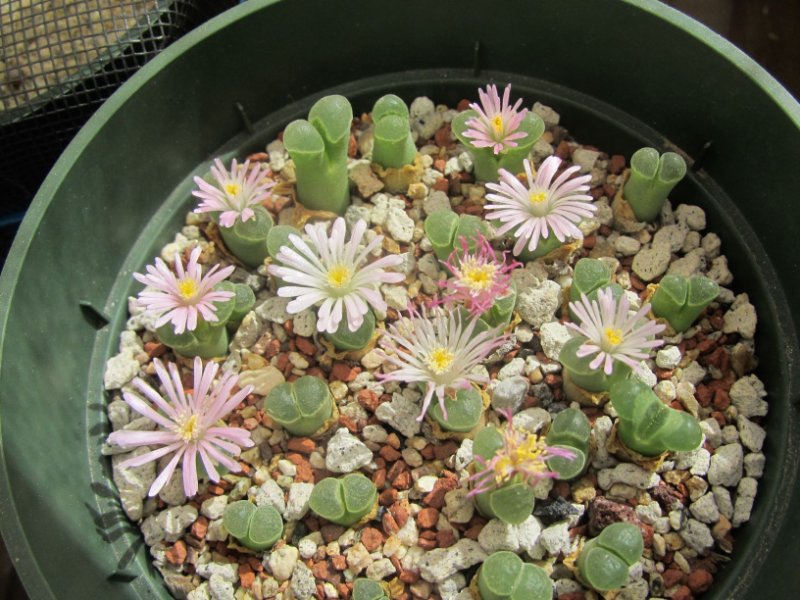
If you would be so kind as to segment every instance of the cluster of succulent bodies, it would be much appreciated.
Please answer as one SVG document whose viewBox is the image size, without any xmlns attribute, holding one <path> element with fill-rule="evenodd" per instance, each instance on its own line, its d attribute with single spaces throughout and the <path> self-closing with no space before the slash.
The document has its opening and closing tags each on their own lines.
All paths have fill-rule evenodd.
<svg viewBox="0 0 800 600">
<path fill-rule="evenodd" d="M 397 244 L 412 242 L 388 225 L 375 229 L 350 206 L 350 180 L 362 192 L 349 152 L 352 118 L 349 102 L 338 96 L 324 98 L 312 108 L 308 119 L 288 125 L 283 139 L 294 168 L 280 170 L 255 158 L 227 167 L 217 158 L 207 179 L 196 178 L 197 218 L 216 245 L 198 244 L 172 256 L 173 269 L 160 259 L 135 279 L 148 286 L 138 294 L 137 307 L 150 317 L 157 351 L 195 358 L 190 371 L 154 359 L 147 373 L 158 377 L 150 383 L 138 376 L 122 400 L 156 427 L 112 432 L 107 441 L 116 452 L 146 447 L 118 463 L 121 470 L 159 461 L 158 474 L 146 492 L 157 497 L 178 473 L 187 499 L 249 467 L 260 426 L 316 445 L 343 426 L 356 433 L 324 374 L 334 364 L 370 360 L 377 386 L 404 391 L 400 398 L 416 398 L 415 428 L 437 442 L 471 441 L 471 459 L 460 484 L 482 517 L 518 527 L 530 519 L 545 482 L 576 480 L 585 474 L 593 456 L 591 421 L 603 407 L 616 419 L 608 449 L 618 459 L 654 473 L 673 452 L 692 452 L 704 438 L 695 416 L 664 403 L 648 383 L 648 361 L 667 331 L 672 338 L 691 327 L 720 290 L 710 278 L 670 275 L 642 296 L 619 285 L 611 261 L 589 257 L 583 238 L 598 209 L 590 192 L 591 175 L 555 156 L 540 157 L 531 151 L 545 127 L 539 116 L 510 104 L 510 85 L 501 95 L 490 85 L 470 109 L 452 116 L 451 134 L 462 143 L 488 193 L 476 204 L 481 211 L 427 210 L 421 223 L 439 279 L 424 293 L 410 293 L 408 264 L 422 258 Z M 566 335 L 556 357 L 563 369 L 563 399 L 573 405 L 558 412 L 548 427 L 531 427 L 514 421 L 524 399 L 505 407 L 492 391 L 492 366 L 526 349 L 514 333 L 520 321 L 518 300 L 531 280 L 525 275 L 559 268 L 573 280 L 562 306 L 551 311 L 560 315 Z M 260 318 L 252 286 L 226 281 L 239 265 L 256 270 L 289 322 L 308 315 L 315 324 L 303 334 L 317 348 L 310 355 L 322 368 L 312 374 L 308 362 L 271 383 L 253 386 L 241 359 L 265 363 L 252 357 L 259 340 L 244 346 L 236 341 L 242 330 Z M 365 180 L 395 193 L 409 205 L 421 189 L 431 197 L 424 160 L 412 141 L 408 107 L 394 95 L 377 102 L 372 113 L 372 162 Z M 331 443 L 322 470 L 304 506 L 324 522 L 358 529 L 381 516 L 376 478 L 335 468 Z M 628 581 L 628 570 L 643 555 L 640 527 L 621 524 L 590 541 L 569 560 L 578 581 L 599 590 L 618 589 Z M 482 597 L 547 598 L 553 593 L 547 572 L 511 552 L 498 552 L 480 569 L 474 582 Z M 236 547 L 262 552 L 289 538 L 282 513 L 257 496 L 229 503 L 222 522 Z M 664 201 L 679 168 L 656 152 L 653 167 L 651 153 L 632 160 L 630 199 L 625 187 L 621 200 L 634 215 Z M 353 597 L 390 595 L 388 584 L 376 589 L 354 580 Z M 408 289 L 404 306 L 386 291 L 399 287 Z M 258 415 L 246 427 L 240 413 Z"/>
</svg>

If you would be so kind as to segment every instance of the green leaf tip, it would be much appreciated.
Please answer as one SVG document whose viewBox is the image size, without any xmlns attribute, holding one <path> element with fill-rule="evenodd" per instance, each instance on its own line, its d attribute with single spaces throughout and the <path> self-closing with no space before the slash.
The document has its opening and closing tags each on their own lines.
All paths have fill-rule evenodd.
<svg viewBox="0 0 800 600">
<path fill-rule="evenodd" d="M 686 163 L 681 156 L 673 152 L 667 152 L 661 155 L 653 148 L 646 147 L 638 150 L 632 155 L 630 163 L 630 175 L 623 189 L 623 195 L 630 205 L 639 221 L 652 221 L 660 214 L 664 201 L 672 189 L 686 175 Z"/>
<path fill-rule="evenodd" d="M 309 436 L 318 431 L 331 417 L 333 413 L 333 399 L 325 381 L 317 377 L 306 375 L 293 382 L 285 382 L 274 387 L 264 401 L 264 410 L 272 419 L 294 436 Z"/>
<path fill-rule="evenodd" d="M 697 276 L 689 278 L 669 273 L 662 278 L 651 300 L 652 311 L 657 317 L 665 318 L 676 332 L 684 332 L 692 325 L 700 314 L 719 295 L 719 286 L 706 276 Z"/>
<path fill-rule="evenodd" d="M 372 117 L 374 124 L 374 141 L 372 161 L 385 168 L 399 169 L 406 165 L 412 164 L 416 153 L 416 148 L 411 135 L 408 107 L 401 98 L 392 94 L 381 97 L 375 104 L 372 113 Z"/>
</svg>

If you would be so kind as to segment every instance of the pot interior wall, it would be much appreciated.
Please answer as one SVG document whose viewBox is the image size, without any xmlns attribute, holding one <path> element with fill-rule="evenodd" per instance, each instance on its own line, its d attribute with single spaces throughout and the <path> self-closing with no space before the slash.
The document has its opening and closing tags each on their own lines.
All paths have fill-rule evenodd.
<svg viewBox="0 0 800 600">
<path fill-rule="evenodd" d="M 599 1 L 563 5 L 557 2 L 510 2 L 508 9 L 521 15 L 508 44 L 493 28 L 493 18 L 473 2 L 383 4 L 380 12 L 370 2 L 345 2 L 334 8 L 323 2 L 248 3 L 167 51 L 126 85 L 84 129 L 48 178 L 19 234 L 3 276 L 0 382 L 4 480 L 3 532 L 33 598 L 169 598 L 134 527 L 128 524 L 116 501 L 108 463 L 98 452 L 107 431 L 101 378 L 106 358 L 114 353 L 132 286 L 131 272 L 142 269 L 178 229 L 190 204 L 191 175 L 203 171 L 212 156 L 242 154 L 262 148 L 289 120 L 303 115 L 323 88 L 347 95 L 357 112 L 366 111 L 381 93 L 396 92 L 408 101 L 421 94 L 452 105 L 491 79 L 515 83 L 515 94 L 552 105 L 576 139 L 612 153 L 629 154 L 644 143 L 664 148 L 670 144 L 653 126 L 696 159 L 703 141 L 751 138 L 736 114 L 723 106 L 703 119 L 696 104 L 706 99 L 682 100 L 673 88 L 702 60 L 712 69 L 698 85 L 703 89 L 711 78 L 739 86 L 739 97 L 760 108 L 759 119 L 777 148 L 796 152 L 800 134 L 767 94 L 694 37 L 625 2 Z M 730 152 L 718 142 L 701 168 L 673 191 L 673 198 L 702 206 L 709 215 L 709 229 L 720 234 L 740 291 L 748 292 L 761 317 L 756 348 L 764 359 L 758 372 L 770 392 L 766 471 L 752 522 L 738 533 L 734 560 L 718 579 L 711 598 L 751 597 L 768 579 L 794 585 L 778 551 L 767 561 L 777 529 L 788 527 L 787 509 L 798 462 L 793 370 L 798 348 L 784 290 L 792 291 L 795 260 L 773 250 L 790 241 L 791 219 L 798 222 L 798 210 L 777 201 L 798 179 L 797 172 L 777 172 L 772 161 Z M 581 57 L 594 46 L 619 59 L 645 42 L 661 58 L 657 76 L 644 66 L 630 65 L 627 82 L 599 77 Z M 458 5 L 461 35 L 445 57 L 427 20 L 449 24 Z M 331 40 L 334 22 L 342 53 L 332 64 L 323 45 L 298 45 L 288 24 L 304 21 L 306 40 Z M 576 47 L 565 46 L 559 37 L 549 48 L 532 47 L 525 34 L 543 29 L 543 22 L 559 26 Z M 592 29 L 582 32 L 574 22 L 595 23 L 601 18 L 621 27 L 628 37 L 611 40 Z M 741 175 L 754 168 L 766 173 L 760 188 Z M 266 49 L 289 48 L 292 60 L 275 59 Z M 239 103 L 255 123 L 249 133 L 235 103 Z M 750 204 L 758 188 L 765 198 L 756 209 Z M 696 51 L 695 61 L 682 65 L 688 48 Z M 410 19 L 424 9 L 425 21 Z M 370 19 L 346 18 L 367 13 Z M 418 35 L 416 47 L 407 37 Z"/>
</svg>

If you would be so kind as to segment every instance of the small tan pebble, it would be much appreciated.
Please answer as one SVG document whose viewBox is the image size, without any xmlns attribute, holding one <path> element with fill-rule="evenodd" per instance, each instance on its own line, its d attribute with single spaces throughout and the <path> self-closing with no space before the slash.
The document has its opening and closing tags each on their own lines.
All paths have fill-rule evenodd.
<svg viewBox="0 0 800 600">
<path fill-rule="evenodd" d="M 436 508 L 428 507 L 421 509 L 417 515 L 417 523 L 420 528 L 431 528 L 435 526 L 438 520 L 439 512 Z"/>
<path fill-rule="evenodd" d="M 297 452 L 308 455 L 312 453 L 316 448 L 316 442 L 310 438 L 304 437 L 301 438 L 293 437 L 288 440 L 287 449 L 290 451 Z"/>
<path fill-rule="evenodd" d="M 384 536 L 379 530 L 372 527 L 366 527 L 361 532 L 361 536 L 360 541 L 369 552 L 374 552 L 384 543 Z"/>
</svg>

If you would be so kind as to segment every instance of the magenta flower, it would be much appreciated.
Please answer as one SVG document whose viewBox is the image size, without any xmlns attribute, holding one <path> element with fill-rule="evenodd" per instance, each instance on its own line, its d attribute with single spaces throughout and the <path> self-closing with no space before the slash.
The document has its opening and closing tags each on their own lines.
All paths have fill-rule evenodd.
<svg viewBox="0 0 800 600">
<path fill-rule="evenodd" d="M 213 302 L 222 302 L 234 296 L 233 292 L 212 290 L 214 286 L 229 276 L 235 270 L 232 265 L 217 271 L 220 265 L 214 265 L 203 278 L 201 274 L 201 267 L 197 262 L 202 249 L 198 246 L 193 249 L 185 271 L 179 253 L 175 257 L 175 272 L 174 274 L 160 258 L 155 258 L 155 267 L 148 265 L 146 275 L 134 273 L 134 279 L 154 289 L 145 289 L 138 294 L 138 302 L 147 311 L 160 317 L 154 326 L 159 327 L 171 321 L 176 334 L 180 334 L 187 330 L 192 331 L 197 328 L 198 314 L 206 321 L 213 322 L 218 320 Z"/>
<path fill-rule="evenodd" d="M 602 364 L 606 376 L 612 373 L 614 361 L 620 361 L 634 369 L 638 369 L 639 361 L 649 357 L 649 351 L 663 344 L 663 340 L 651 339 L 665 329 L 665 325 L 644 318 L 650 309 L 650 304 L 645 304 L 634 314 L 630 314 L 630 304 L 624 293 L 617 304 L 609 287 L 598 291 L 597 300 L 590 301 L 583 293 L 580 302 L 571 302 L 569 306 L 582 324 L 567 323 L 566 325 L 588 340 L 577 349 L 578 358 L 598 354 L 590 364 L 591 369 L 598 369 Z"/>
<path fill-rule="evenodd" d="M 516 140 L 526 137 L 528 133 L 518 130 L 527 113 L 527 109 L 518 110 L 523 100 L 517 100 L 513 107 L 509 105 L 511 87 L 510 83 L 504 90 L 502 104 L 495 85 L 488 85 L 486 91 L 478 90 L 481 105 L 472 102 L 469 106 L 479 115 L 466 121 L 467 130 L 463 133 L 464 137 L 469 138 L 474 148 L 492 148 L 494 154 L 498 154 L 503 150 L 518 146 Z"/>
<path fill-rule="evenodd" d="M 430 319 L 424 310 L 421 315 L 409 308 L 409 320 L 393 324 L 383 334 L 385 352 L 381 352 L 386 360 L 399 368 L 388 373 L 375 375 L 379 380 L 396 381 L 407 383 L 419 382 L 425 386 L 425 393 L 418 421 L 422 420 L 436 392 L 445 420 L 448 415 L 443 401 L 451 388 L 467 388 L 473 383 L 488 383 L 487 379 L 470 372 L 508 339 L 507 335 L 499 335 L 496 329 L 474 333 L 477 318 L 472 318 L 464 328 L 459 311 L 444 312 L 439 309 Z"/>
<path fill-rule="evenodd" d="M 127 449 L 143 446 L 158 446 L 158 448 L 119 463 L 121 467 L 136 467 L 169 455 L 171 459 L 155 479 L 148 492 L 150 496 L 156 495 L 171 478 L 178 463 L 182 461 L 183 489 L 189 498 L 198 492 L 198 456 L 210 480 L 217 483 L 220 477 L 215 465 L 220 463 L 231 472 L 240 472 L 240 466 L 232 457 L 240 455 L 241 449 L 254 446 L 249 431 L 242 428 L 219 425 L 219 421 L 228 415 L 253 390 L 251 385 L 230 396 L 239 376 L 226 371 L 216 383 L 212 383 L 220 366 L 210 361 L 204 368 L 200 358 L 195 358 L 193 388 L 189 391 L 184 390 L 178 369 L 174 363 L 170 363 L 167 370 L 157 358 L 153 362 L 159 379 L 166 394 L 166 399 L 137 376 L 132 383 L 142 396 L 129 392 L 123 393 L 124 400 L 132 409 L 156 423 L 161 428 L 154 431 L 121 430 L 110 433 L 108 443 Z"/>
<path fill-rule="evenodd" d="M 330 237 L 326 233 L 326 225 L 321 223 L 306 226 L 305 231 L 311 241 L 311 248 L 298 235 L 290 235 L 289 240 L 294 248 L 282 245 L 276 259 L 285 266 L 275 264 L 269 265 L 269 273 L 291 284 L 279 288 L 277 294 L 282 297 L 293 297 L 286 310 L 291 314 L 296 314 L 313 305 L 319 303 L 317 327 L 319 331 L 336 332 L 345 312 L 349 330 L 356 331 L 362 324 L 369 305 L 382 312 L 386 312 L 387 306 L 377 287 L 383 283 L 398 283 L 406 277 L 401 273 L 387 272 L 384 268 L 398 266 L 403 260 L 399 255 L 389 255 L 364 265 L 373 250 L 380 247 L 384 236 L 377 236 L 363 248 L 358 249 L 367 228 L 366 222 L 360 219 L 353 227 L 350 240 L 345 243 L 345 220 L 339 216 L 332 225 Z"/>
<path fill-rule="evenodd" d="M 223 227 L 232 227 L 238 217 L 243 223 L 256 215 L 250 206 L 259 204 L 269 196 L 269 191 L 276 183 L 265 179 L 268 169 L 257 163 L 250 169 L 249 160 L 240 166 L 234 158 L 229 172 L 226 168 L 218 157 L 211 168 L 211 172 L 218 185 L 213 185 L 195 175 L 194 182 L 200 189 L 192 191 L 192 195 L 203 200 L 194 212 L 198 213 L 209 212 L 220 212 L 219 221 Z"/>
<path fill-rule="evenodd" d="M 498 259 L 495 251 L 488 240 L 479 232 L 476 239 L 476 249 L 474 253 L 469 252 L 465 236 L 460 237 L 461 251 L 454 249 L 447 261 L 441 261 L 454 277 L 439 284 L 449 292 L 441 301 L 449 306 L 455 303 L 463 303 L 473 316 L 479 316 L 491 308 L 496 299 L 506 296 L 509 292 L 510 272 L 522 264 L 515 261 L 507 264 L 505 259 L 506 252 L 502 253 L 502 260 Z"/>
<path fill-rule="evenodd" d="M 541 240 L 553 235 L 562 243 L 569 237 L 581 239 L 583 235 L 577 225 L 583 218 L 591 217 L 597 209 L 591 202 L 592 197 L 584 193 L 590 189 L 587 183 L 591 178 L 590 174 L 570 179 L 579 169 L 578 165 L 570 167 L 554 180 L 555 175 L 562 161 L 558 157 L 550 156 L 544 160 L 534 179 L 530 161 L 526 158 L 523 163 L 529 185 L 523 185 L 515 175 L 504 169 L 499 170 L 500 179 L 499 183 L 487 183 L 486 187 L 495 193 L 486 194 L 486 198 L 494 203 L 485 205 L 487 220 L 499 220 L 502 224 L 496 234 L 502 235 L 516 228 L 514 235 L 517 239 L 512 253 L 517 256 L 527 245 L 528 251 L 534 251 Z"/>
<path fill-rule="evenodd" d="M 476 455 L 474 459 L 482 469 L 469 477 L 473 487 L 467 496 L 474 496 L 498 488 L 518 476 L 528 487 L 533 487 L 542 479 L 559 477 L 558 473 L 549 470 L 546 461 L 557 456 L 572 459 L 576 458 L 575 454 L 567 449 L 548 446 L 536 435 L 514 427 L 512 421 L 513 414 L 508 408 L 501 411 L 509 423 L 503 434 L 503 446 L 497 450 L 493 457 L 483 457 Z"/>
</svg>

